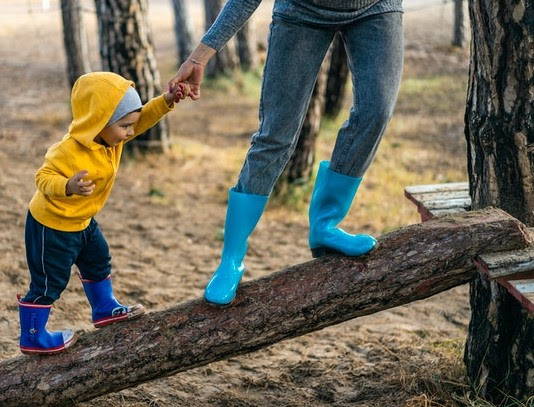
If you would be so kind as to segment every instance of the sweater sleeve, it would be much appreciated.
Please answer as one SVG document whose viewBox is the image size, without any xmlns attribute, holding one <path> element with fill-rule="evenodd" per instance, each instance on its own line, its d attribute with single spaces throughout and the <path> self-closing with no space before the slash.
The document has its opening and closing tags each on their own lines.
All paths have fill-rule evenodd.
<svg viewBox="0 0 534 407">
<path fill-rule="evenodd" d="M 238 32 L 258 7 L 262 0 L 228 0 L 215 21 L 203 37 L 202 36 L 201 42 L 218 51 L 223 48 L 226 43 Z"/>
<path fill-rule="evenodd" d="M 35 177 L 37 189 L 46 196 L 55 197 L 66 197 L 66 185 L 69 179 L 67 175 L 70 171 L 71 167 L 70 163 L 70 159 L 66 152 L 60 147 L 56 145 L 51 147 L 45 156 L 45 163 L 37 170 Z"/>
<path fill-rule="evenodd" d="M 134 136 L 124 141 L 126 142 L 130 141 L 142 133 L 146 131 L 157 124 L 166 114 L 174 109 L 174 106 L 169 108 L 167 104 L 163 95 L 161 95 L 152 99 L 143 106 L 141 111 L 141 115 L 135 127 Z"/>
</svg>

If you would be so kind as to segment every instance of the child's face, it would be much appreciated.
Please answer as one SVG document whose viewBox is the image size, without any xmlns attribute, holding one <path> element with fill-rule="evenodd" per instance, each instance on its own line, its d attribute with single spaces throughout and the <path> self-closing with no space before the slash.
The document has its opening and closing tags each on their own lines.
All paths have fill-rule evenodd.
<svg viewBox="0 0 534 407">
<path fill-rule="evenodd" d="M 105 142 L 106 145 L 112 147 L 129 138 L 134 135 L 134 127 L 140 117 L 141 113 L 139 112 L 133 112 L 128 114 L 122 118 L 111 125 L 104 128 L 98 135 L 95 139 L 95 141 L 102 144 L 101 141 Z"/>
</svg>

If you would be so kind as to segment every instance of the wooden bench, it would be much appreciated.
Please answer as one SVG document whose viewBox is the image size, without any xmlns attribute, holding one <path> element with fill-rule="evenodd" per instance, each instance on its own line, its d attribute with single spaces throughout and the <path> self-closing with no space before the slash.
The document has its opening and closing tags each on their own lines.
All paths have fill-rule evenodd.
<svg viewBox="0 0 534 407">
<path fill-rule="evenodd" d="M 514 297 L 518 299 L 525 308 L 534 314 L 534 246 L 521 250 L 483 254 L 473 260 L 479 271 L 484 273 L 507 289 Z M 469 186 L 467 182 L 409 186 L 405 188 L 404 193 L 406 197 L 416 205 L 422 222 L 438 217 L 467 211 L 471 210 L 471 199 L 469 193 Z M 534 241 L 534 228 L 529 228 L 530 233 Z"/>
<path fill-rule="evenodd" d="M 467 182 L 410 186 L 405 188 L 405 196 L 416 205 L 422 221 L 423 222 L 438 216 L 463 212 L 470 210 L 471 204 L 471 199 L 469 193 L 469 186 Z"/>
</svg>

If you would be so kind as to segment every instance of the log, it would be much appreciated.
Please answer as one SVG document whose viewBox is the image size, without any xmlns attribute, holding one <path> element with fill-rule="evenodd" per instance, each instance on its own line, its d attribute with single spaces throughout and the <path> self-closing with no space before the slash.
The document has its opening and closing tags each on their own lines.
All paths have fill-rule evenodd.
<svg viewBox="0 0 534 407">
<path fill-rule="evenodd" d="M 473 259 L 479 254 L 493 251 L 519 249 L 530 244 L 528 232 L 521 223 L 501 210 L 490 209 L 440 218 L 421 224 L 407 226 L 379 238 L 379 247 L 369 255 L 357 258 L 332 255 L 294 266 L 266 277 L 243 284 L 234 303 L 226 308 L 211 307 L 198 299 L 162 311 L 150 313 L 137 320 L 104 328 L 83 334 L 77 344 L 64 353 L 51 356 L 20 356 L 0 362 L 0 406 L 56 405 L 70 405 L 236 355 L 251 352 L 282 340 L 298 336 L 355 318 L 425 298 L 470 281 L 475 274 Z"/>
</svg>

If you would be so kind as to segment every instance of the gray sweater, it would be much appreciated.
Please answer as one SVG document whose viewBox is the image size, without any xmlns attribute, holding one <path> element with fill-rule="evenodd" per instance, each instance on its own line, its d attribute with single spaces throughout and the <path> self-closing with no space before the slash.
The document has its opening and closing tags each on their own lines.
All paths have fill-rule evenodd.
<svg viewBox="0 0 534 407">
<path fill-rule="evenodd" d="M 276 15 L 277 9 L 283 9 L 302 10 L 303 20 L 320 24 L 320 20 L 330 23 L 337 21 L 345 23 L 360 16 L 370 10 L 375 10 L 376 13 L 398 11 L 402 12 L 402 0 L 275 0 L 274 10 Z M 263 0 L 228 0 L 217 19 L 203 37 L 201 42 L 219 51 L 229 40 L 246 22 L 258 7 Z"/>
</svg>

